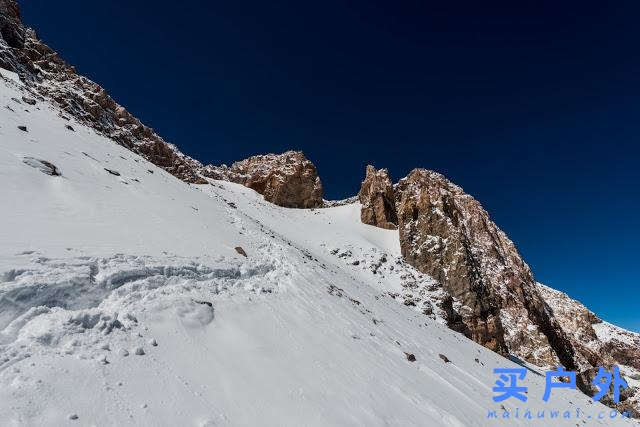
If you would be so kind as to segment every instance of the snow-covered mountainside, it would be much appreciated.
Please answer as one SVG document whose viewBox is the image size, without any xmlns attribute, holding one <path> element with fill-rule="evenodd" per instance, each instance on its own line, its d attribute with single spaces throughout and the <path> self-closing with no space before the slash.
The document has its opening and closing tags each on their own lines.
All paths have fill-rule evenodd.
<svg viewBox="0 0 640 427">
<path fill-rule="evenodd" d="M 513 244 L 474 198 L 438 173 L 418 168 L 394 185 L 387 171 L 368 166 L 359 195 L 342 201 L 322 200 L 322 185 L 315 166 L 300 152 L 257 155 L 229 166 L 206 166 L 186 156 L 125 110 L 98 85 L 78 73 L 22 23 L 16 0 L 0 0 L 0 192 L 5 204 L 0 221 L 0 424 L 146 424 L 440 424 L 485 425 L 491 407 L 492 366 L 515 366 L 486 348 L 538 371 L 559 364 L 578 372 L 578 388 L 591 397 L 597 367 L 619 365 L 629 384 L 617 405 L 607 396 L 601 402 L 640 417 L 640 336 L 605 322 L 566 295 L 538 283 Z M 561 409 L 581 407 L 585 395 L 566 394 L 570 399 L 553 402 Z M 529 378 L 534 396 L 540 389 L 540 377 Z"/>
<path fill-rule="evenodd" d="M 16 75 L 0 69 L 0 196 L 4 202 L 0 222 L 0 425 L 484 425 L 499 422 L 487 419 L 488 410 L 512 410 L 512 424 L 536 424 L 536 420 L 514 419 L 515 407 L 591 413 L 590 424 L 605 425 L 626 421 L 608 419 L 609 409 L 574 390 L 559 390 L 548 403 L 541 401 L 545 380 L 532 366 L 526 378 L 529 400 L 526 405 L 513 400 L 494 404 L 491 389 L 496 379 L 491 369 L 521 366 L 448 329 L 436 304 L 443 290 L 435 281 L 402 261 L 398 232 L 361 224 L 359 203 L 321 209 L 286 209 L 267 202 L 257 193 L 239 184 L 211 180 L 210 184 L 190 185 L 73 119 L 64 120 L 60 108 L 45 100 L 26 102 L 30 94 Z M 582 423 L 574 419 L 553 420 L 562 426 Z M 599 412 L 608 414 L 605 420 L 595 418 Z"/>
</svg>

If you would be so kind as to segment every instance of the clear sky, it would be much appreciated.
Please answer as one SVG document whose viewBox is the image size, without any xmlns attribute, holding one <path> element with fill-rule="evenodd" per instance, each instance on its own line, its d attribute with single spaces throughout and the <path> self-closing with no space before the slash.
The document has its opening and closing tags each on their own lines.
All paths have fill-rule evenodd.
<svg viewBox="0 0 640 427">
<path fill-rule="evenodd" d="M 596 2 L 487 2 L 299 1 L 69 1 L 21 0 L 24 20 L 81 72 L 103 85 L 116 100 L 180 149 L 205 163 L 229 163 L 256 153 L 302 149 L 318 168 L 328 198 L 342 198 L 357 193 L 367 163 L 388 168 L 396 181 L 416 166 L 438 170 L 480 200 L 500 227 L 512 238 L 540 281 L 571 294 L 607 320 L 640 332 L 640 301 L 638 294 L 639 189 L 640 81 L 640 4 L 636 1 Z"/>
</svg>

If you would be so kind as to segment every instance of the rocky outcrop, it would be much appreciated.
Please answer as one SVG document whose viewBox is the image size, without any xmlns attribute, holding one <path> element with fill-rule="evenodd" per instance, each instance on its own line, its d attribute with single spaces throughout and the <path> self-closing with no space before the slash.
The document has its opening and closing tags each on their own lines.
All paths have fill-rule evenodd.
<svg viewBox="0 0 640 427">
<path fill-rule="evenodd" d="M 559 362 L 572 370 L 578 367 L 573 348 L 538 292 L 531 271 L 508 238 L 490 219 L 487 213 L 477 201 L 441 175 L 424 169 L 416 169 L 398 183 L 396 190 L 396 201 L 401 251 L 408 263 L 439 280 L 452 297 L 450 310 L 458 321 L 451 325 L 477 342 L 502 354 L 513 354 L 539 366 L 551 366 Z"/>
<path fill-rule="evenodd" d="M 21 26 L 21 17 L 19 8 L 15 0 L 0 0 L 0 36 L 10 48 L 20 49 L 24 44 L 24 33 L 20 30 Z M 0 66 L 2 66 L 2 62 L 0 59 Z"/>
<path fill-rule="evenodd" d="M 323 193 L 322 184 L 315 167 L 301 151 L 288 151 L 281 154 L 270 154 L 253 156 L 249 158 L 235 163 L 230 167 L 209 165 L 200 172 L 205 176 L 215 179 L 225 180 L 241 184 L 253 189 L 264 196 L 264 199 L 280 206 L 292 208 L 314 208 L 323 206 Z"/>
<path fill-rule="evenodd" d="M 179 152 L 176 147 L 166 142 L 150 128 L 144 125 L 110 97 L 102 87 L 85 77 L 78 75 L 75 69 L 60 58 L 58 54 L 41 41 L 33 30 L 24 26 L 21 21 L 19 8 L 15 0 L 0 0 L 0 67 L 16 73 L 32 94 L 31 98 L 46 97 L 59 106 L 65 114 L 90 127 L 150 161 L 178 178 L 191 183 L 206 183 L 207 181 L 199 175 L 200 163 Z"/>
<path fill-rule="evenodd" d="M 366 175 L 365 179 L 362 183 L 358 198 L 362 205 L 361 212 L 361 222 L 367 224 L 387 229 L 396 229 L 398 221 L 396 213 L 394 192 L 392 183 L 388 173 L 387 169 L 376 170 L 373 166 L 368 165 L 366 169 Z"/>
<path fill-rule="evenodd" d="M 595 393 L 591 383 L 599 366 L 621 365 L 628 376 L 640 378 L 640 335 L 622 330 L 601 320 L 579 303 L 570 299 L 566 295 L 536 283 L 531 271 L 507 236 L 493 223 L 479 202 L 441 175 L 424 169 L 416 169 L 394 186 L 401 252 L 407 262 L 440 282 L 446 292 L 446 298 L 441 304 L 450 327 L 463 333 L 477 342 L 504 355 L 514 356 L 539 366 L 549 367 L 561 364 L 569 370 L 577 371 L 577 386 L 591 397 Z M 633 386 L 621 393 L 621 401 L 615 404 L 608 396 L 602 402 L 621 411 L 628 411 L 636 417 L 640 415 L 640 399 L 637 387 Z"/>
</svg>

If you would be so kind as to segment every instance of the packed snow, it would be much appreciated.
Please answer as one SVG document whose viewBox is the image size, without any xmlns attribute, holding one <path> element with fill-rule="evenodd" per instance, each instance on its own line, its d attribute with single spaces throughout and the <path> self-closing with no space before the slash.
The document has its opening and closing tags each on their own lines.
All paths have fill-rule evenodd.
<svg viewBox="0 0 640 427">
<path fill-rule="evenodd" d="M 0 425 L 70 425 L 292 425 L 428 425 L 465 426 L 502 423 L 486 418 L 490 410 L 512 410 L 510 423 L 576 425 L 587 421 L 573 418 L 577 408 L 594 416 L 587 424 L 606 425 L 624 421 L 608 419 L 610 410 L 574 390 L 555 390 L 549 403 L 543 403 L 544 377 L 532 366 L 526 378 L 529 401 L 493 403 L 494 368 L 521 367 L 446 328 L 433 302 L 441 291 L 434 281 L 401 261 L 397 232 L 360 224 L 358 203 L 313 210 L 286 209 L 265 202 L 259 194 L 239 185 L 213 180 L 210 185 L 188 185 L 108 139 L 73 121 L 42 99 L 33 106 L 20 101 L 27 93 L 17 78 L 0 69 L 0 196 L 4 203 L 0 217 Z M 524 420 L 524 410 L 571 410 L 572 419 Z M 607 414 L 603 421 L 596 418 L 599 412 Z"/>
</svg>

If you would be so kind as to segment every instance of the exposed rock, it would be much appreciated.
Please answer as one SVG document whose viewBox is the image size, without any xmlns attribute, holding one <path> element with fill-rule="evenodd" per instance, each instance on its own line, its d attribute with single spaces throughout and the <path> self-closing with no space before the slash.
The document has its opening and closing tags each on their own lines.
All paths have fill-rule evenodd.
<svg viewBox="0 0 640 427">
<path fill-rule="evenodd" d="M 403 255 L 407 262 L 441 282 L 452 298 L 443 304 L 448 313 L 450 325 L 479 343 L 501 354 L 513 354 L 539 366 L 553 366 L 559 361 L 570 370 L 578 367 L 573 348 L 548 307 L 538 293 L 531 271 L 521 258 L 512 242 L 492 221 L 479 203 L 441 175 L 424 169 L 416 169 L 398 183 L 395 189 L 401 249 Z"/>
<path fill-rule="evenodd" d="M 108 172 L 108 173 L 116 176 L 120 176 L 121 174 L 117 171 L 111 169 L 105 168 L 103 169 Z"/>
<path fill-rule="evenodd" d="M 355 203 L 359 201 L 357 194 L 356 196 L 352 196 L 344 199 L 336 200 L 324 200 L 323 207 L 335 207 L 347 205 Z"/>
<path fill-rule="evenodd" d="M 24 96 L 22 96 L 22 100 L 26 103 L 30 105 L 34 105 L 36 104 L 36 100 L 35 99 Z"/>
<path fill-rule="evenodd" d="M 622 365 L 629 375 L 640 375 L 640 334 L 622 330 L 601 320 L 579 303 L 558 292 L 536 283 L 530 270 L 506 235 L 492 222 L 480 203 L 438 173 L 417 168 L 398 183 L 395 188 L 401 250 L 405 261 L 439 281 L 447 292 L 439 305 L 445 311 L 450 327 L 463 333 L 477 342 L 502 354 L 522 359 L 542 367 L 549 367 L 561 364 L 568 370 L 577 371 L 577 386 L 591 397 L 595 391 L 591 384 L 599 366 Z M 603 399 L 603 403 L 619 410 L 629 410 L 636 415 L 640 413 L 640 397 L 635 389 L 631 387 L 625 391 L 620 404 Z"/>
<path fill-rule="evenodd" d="M 234 248 L 237 253 L 245 257 L 247 257 L 247 253 L 246 252 L 242 247 L 238 246 Z"/>
<path fill-rule="evenodd" d="M 215 179 L 225 180 L 241 184 L 253 189 L 264 196 L 265 200 L 284 207 L 295 208 L 313 208 L 323 206 L 322 192 L 322 185 L 315 166 L 299 151 L 288 151 L 281 154 L 270 154 L 253 156 L 249 158 L 235 163 L 230 167 L 209 165 L 202 170 L 202 175 Z"/>
<path fill-rule="evenodd" d="M 24 132 L 28 132 L 28 131 L 27 127 L 23 125 L 21 125 L 17 126 L 18 129 Z"/>
<path fill-rule="evenodd" d="M 43 173 L 47 175 L 54 176 L 62 176 L 61 171 L 53 164 L 45 160 L 33 158 L 34 157 L 24 157 L 22 162 L 28 165 L 39 170 Z"/>
<path fill-rule="evenodd" d="M 24 31 L 21 24 L 21 17 L 19 8 L 15 0 L 0 0 L 0 35 L 9 48 L 21 49 L 24 44 Z M 0 57 L 0 65 L 4 68 L 9 68 L 5 66 L 1 56 Z"/>
<path fill-rule="evenodd" d="M 413 362 L 417 361 L 416 360 L 416 358 L 414 354 L 405 352 L 406 353 L 404 353 L 408 361 Z"/>
<path fill-rule="evenodd" d="M 387 169 L 376 170 L 373 166 L 368 165 L 366 169 L 366 175 L 365 179 L 362 183 L 360 191 L 358 195 L 359 200 L 362 205 L 361 212 L 361 220 L 363 223 L 387 229 L 396 229 L 398 223 L 395 206 L 395 200 L 393 186 L 388 173 Z"/>
<path fill-rule="evenodd" d="M 441 359 L 442 360 L 446 363 L 451 363 L 451 362 L 445 355 L 441 354 L 439 354 L 439 356 Z"/>
</svg>

